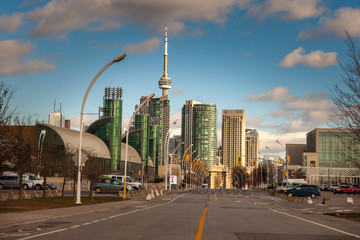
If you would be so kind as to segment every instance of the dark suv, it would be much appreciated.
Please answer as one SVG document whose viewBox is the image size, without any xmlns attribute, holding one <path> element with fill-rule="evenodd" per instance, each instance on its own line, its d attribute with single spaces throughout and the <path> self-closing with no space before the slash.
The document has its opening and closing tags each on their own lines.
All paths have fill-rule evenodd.
<svg viewBox="0 0 360 240">
<path fill-rule="evenodd" d="M 20 180 L 19 176 L 0 176 L 0 189 L 9 188 L 19 188 Z M 27 189 L 31 189 L 33 186 L 33 185 L 32 181 L 24 180 L 22 182 L 22 189 L 27 190 Z"/>
<path fill-rule="evenodd" d="M 315 185 L 309 185 L 301 184 L 303 185 L 299 185 L 291 189 L 286 190 L 284 193 L 288 195 L 289 197 L 296 196 L 306 197 L 311 196 L 309 197 L 314 198 L 317 196 L 321 196 L 320 191 L 320 189 Z"/>
</svg>

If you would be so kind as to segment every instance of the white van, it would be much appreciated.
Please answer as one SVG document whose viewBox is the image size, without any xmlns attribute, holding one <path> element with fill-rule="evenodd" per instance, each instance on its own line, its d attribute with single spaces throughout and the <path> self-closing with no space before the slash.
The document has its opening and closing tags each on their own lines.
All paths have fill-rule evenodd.
<svg viewBox="0 0 360 240">
<path fill-rule="evenodd" d="M 33 188 L 37 190 L 38 190 L 42 189 L 43 185 L 43 180 L 41 180 L 38 176 L 31 174 L 26 174 L 24 175 L 23 176 L 23 180 L 25 180 L 32 181 L 33 183 Z"/>
<path fill-rule="evenodd" d="M 145 187 L 140 183 L 135 181 L 131 176 L 127 176 L 126 179 L 126 184 L 134 188 L 134 190 L 137 190 L 143 188 Z M 122 182 L 124 182 L 124 176 L 122 175 L 104 175 L 103 178 L 108 178 L 120 180 Z"/>
<path fill-rule="evenodd" d="M 34 174 L 30 173 L 26 173 L 22 175 L 23 180 L 31 181 L 33 183 L 32 188 L 36 188 L 34 189 L 38 190 L 42 189 L 43 185 L 43 180 L 42 180 L 37 176 Z M 8 176 L 15 176 L 19 175 L 15 172 L 10 172 L 4 172 L 3 175 Z"/>
</svg>

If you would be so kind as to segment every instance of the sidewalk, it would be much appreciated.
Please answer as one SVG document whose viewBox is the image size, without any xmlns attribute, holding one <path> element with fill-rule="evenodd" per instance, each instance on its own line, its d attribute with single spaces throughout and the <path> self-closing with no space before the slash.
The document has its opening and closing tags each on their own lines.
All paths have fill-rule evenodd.
<svg viewBox="0 0 360 240">
<path fill-rule="evenodd" d="M 0 229 L 9 227 L 13 225 L 31 223 L 39 222 L 48 220 L 52 219 L 56 219 L 64 217 L 69 216 L 79 215 L 91 212 L 102 211 L 112 209 L 126 208 L 132 206 L 146 203 L 145 197 L 140 198 L 140 196 L 129 200 L 113 202 L 96 204 L 89 205 L 59 208 L 43 210 L 33 211 L 20 212 L 16 213 L 5 213 L 0 215 Z"/>
</svg>

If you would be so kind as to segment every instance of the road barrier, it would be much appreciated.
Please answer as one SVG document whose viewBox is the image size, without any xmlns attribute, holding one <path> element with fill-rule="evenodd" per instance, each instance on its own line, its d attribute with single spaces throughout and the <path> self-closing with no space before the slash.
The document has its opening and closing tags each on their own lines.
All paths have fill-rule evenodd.
<svg viewBox="0 0 360 240">
<path fill-rule="evenodd" d="M 330 198 L 323 198 L 322 203 L 322 204 L 327 205 L 331 204 L 330 203 Z"/>
</svg>

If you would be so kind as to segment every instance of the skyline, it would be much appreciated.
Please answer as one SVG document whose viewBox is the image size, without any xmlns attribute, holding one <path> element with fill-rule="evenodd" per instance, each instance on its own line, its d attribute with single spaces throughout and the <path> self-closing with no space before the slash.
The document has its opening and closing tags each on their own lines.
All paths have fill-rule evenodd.
<svg viewBox="0 0 360 240">
<path fill-rule="evenodd" d="M 123 128 L 142 97 L 154 92 L 158 98 L 162 94 L 157 84 L 163 72 L 164 36 L 166 23 L 168 27 L 168 73 L 173 85 L 169 92 L 172 120 L 181 119 L 181 109 L 187 99 L 218 105 L 218 137 L 221 137 L 221 110 L 246 109 L 246 128 L 255 128 L 259 131 L 260 153 L 271 154 L 265 149 L 266 145 L 275 153 L 284 153 L 281 147 L 275 140 L 283 143 L 305 143 L 306 133 L 318 127 L 327 127 L 331 104 L 328 96 L 333 85 L 340 82 L 342 71 L 336 60 L 346 61 L 345 29 L 354 37 L 360 37 L 360 9 L 354 1 L 286 0 L 229 0 L 225 1 L 205 0 L 195 2 L 186 0 L 178 1 L 155 1 L 135 0 L 131 1 L 61 0 L 28 0 L 20 2 L 5 0 L 0 11 L 0 80 L 17 88 L 12 104 L 21 116 L 33 115 L 34 120 L 45 121 L 53 110 L 54 99 L 62 102 L 62 111 L 68 119 L 72 119 L 72 128 L 77 128 L 83 96 L 93 77 L 109 61 L 124 51 L 128 56 L 121 62 L 113 65 L 97 80 L 90 93 L 85 106 L 85 113 L 97 113 L 102 104 L 104 87 L 123 87 Z M 181 134 L 178 126 L 173 134 Z M 95 115 L 87 115 L 88 119 Z"/>
</svg>

